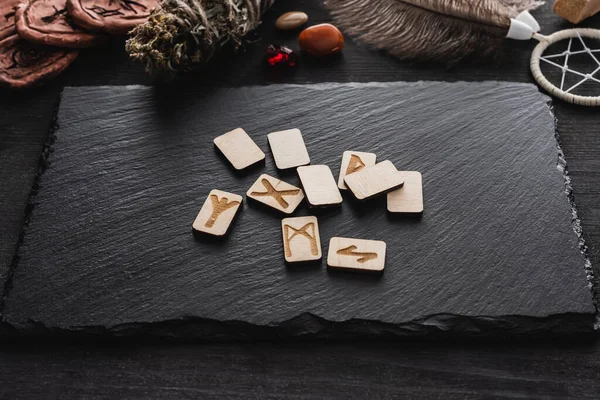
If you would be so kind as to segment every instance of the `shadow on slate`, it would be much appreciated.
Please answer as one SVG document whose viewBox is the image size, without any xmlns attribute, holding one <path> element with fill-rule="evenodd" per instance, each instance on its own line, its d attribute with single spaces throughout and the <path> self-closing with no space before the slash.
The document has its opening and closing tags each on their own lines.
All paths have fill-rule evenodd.
<svg viewBox="0 0 600 400">
<path fill-rule="evenodd" d="M 20 333 L 81 332 L 122 336 L 136 334 L 206 338 L 348 337 L 363 336 L 389 337 L 410 335 L 487 337 L 587 333 L 593 331 L 594 309 L 578 238 L 573 229 L 571 206 L 565 193 L 564 174 L 557 168 L 558 154 L 554 123 L 545 98 L 533 85 L 509 83 L 419 83 L 290 85 L 228 89 L 161 89 L 146 87 L 85 87 L 65 89 L 59 113 L 59 127 L 49 165 L 42 177 L 30 224 L 26 228 L 12 287 L 5 304 L 5 321 Z M 391 159 L 399 169 L 423 172 L 425 211 L 421 219 L 389 218 L 383 200 L 361 205 L 346 200 L 340 210 L 318 211 L 324 259 L 320 268 L 287 268 L 283 259 L 280 218 L 244 203 L 232 233 L 224 242 L 197 241 L 190 226 L 210 190 L 215 188 L 243 195 L 262 172 L 277 175 L 265 134 L 293 127 L 301 128 L 313 164 L 327 163 L 337 177 L 343 150 L 376 152 L 379 160 Z M 387 241 L 388 251 L 385 273 L 376 279 L 360 275 L 328 274 L 324 265 L 331 236 L 346 236 Z M 241 125 L 267 154 L 266 168 L 239 176 L 214 152 L 212 138 Z M 304 203 L 295 215 L 311 214 Z M 299 185 L 296 175 L 285 175 L 288 182 Z"/>
</svg>

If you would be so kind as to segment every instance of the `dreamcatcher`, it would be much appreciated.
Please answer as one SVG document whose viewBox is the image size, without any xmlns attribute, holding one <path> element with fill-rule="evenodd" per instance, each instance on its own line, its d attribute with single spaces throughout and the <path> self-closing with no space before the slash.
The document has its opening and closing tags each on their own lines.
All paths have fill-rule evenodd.
<svg viewBox="0 0 600 400">
<path fill-rule="evenodd" d="M 433 60 L 451 62 L 475 53 L 485 56 L 497 54 L 505 38 L 520 40 L 539 40 L 531 56 L 530 67 L 534 78 L 540 86 L 550 94 L 565 101 L 586 106 L 600 106 L 600 96 L 577 94 L 577 90 L 590 83 L 600 84 L 600 50 L 590 48 L 588 42 L 600 39 L 600 30 L 590 29 L 568 29 L 546 36 L 539 33 L 541 27 L 528 11 L 543 4 L 536 0 L 326 0 L 326 4 L 331 11 L 336 23 L 349 34 L 401 58 L 408 59 Z M 583 73 L 568 64 L 575 57 L 588 56 L 587 65 L 593 64 L 592 70 Z M 543 54 L 555 44 L 567 40 L 567 49 L 554 54 Z M 546 72 L 557 79 L 560 83 L 553 84 L 546 76 Z M 545 67 L 549 67 L 559 72 L 557 77 L 552 73 Z M 575 83 L 568 83 L 574 77 Z"/>
</svg>

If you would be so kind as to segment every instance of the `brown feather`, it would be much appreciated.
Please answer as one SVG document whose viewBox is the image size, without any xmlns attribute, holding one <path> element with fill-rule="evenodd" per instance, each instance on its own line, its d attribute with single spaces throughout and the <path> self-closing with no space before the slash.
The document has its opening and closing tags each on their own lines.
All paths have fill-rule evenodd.
<svg viewBox="0 0 600 400">
<path fill-rule="evenodd" d="M 388 51 L 393 55 L 406 59 L 453 61 L 473 53 L 484 56 L 494 53 L 502 43 L 510 25 L 510 18 L 515 15 L 518 9 L 516 5 L 524 2 L 517 0 L 501 0 L 509 3 L 510 7 L 497 0 L 326 0 L 325 4 L 331 11 L 336 24 L 346 32 L 369 44 Z M 535 4 L 536 0 L 524 0 Z"/>
</svg>

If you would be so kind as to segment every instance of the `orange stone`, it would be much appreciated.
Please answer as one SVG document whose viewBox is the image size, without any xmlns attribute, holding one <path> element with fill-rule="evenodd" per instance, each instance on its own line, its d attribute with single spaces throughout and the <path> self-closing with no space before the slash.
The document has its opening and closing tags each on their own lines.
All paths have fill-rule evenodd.
<svg viewBox="0 0 600 400">
<path fill-rule="evenodd" d="M 326 23 L 308 27 L 302 31 L 299 36 L 299 45 L 302 51 L 316 57 L 324 57 L 341 52 L 344 46 L 344 39 L 342 33 L 334 26 Z"/>
</svg>

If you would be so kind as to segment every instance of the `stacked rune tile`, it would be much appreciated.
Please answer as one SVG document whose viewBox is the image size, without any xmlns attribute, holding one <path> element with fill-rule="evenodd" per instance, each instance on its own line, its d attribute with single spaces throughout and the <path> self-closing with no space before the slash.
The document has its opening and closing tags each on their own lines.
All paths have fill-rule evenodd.
<svg viewBox="0 0 600 400">
<path fill-rule="evenodd" d="M 298 187 L 270 175 L 261 174 L 245 194 L 247 198 L 286 216 L 293 214 L 305 199 L 308 207 L 314 209 L 340 206 L 344 200 L 340 190 L 350 191 L 357 200 L 364 201 L 387 194 L 387 209 L 389 213 L 410 214 L 422 214 L 423 208 L 422 175 L 416 171 L 398 171 L 390 159 L 376 163 L 376 154 L 356 151 L 343 151 L 341 166 L 337 183 L 328 165 L 310 165 L 310 157 L 299 129 L 291 129 L 267 134 L 268 140 L 277 169 L 281 171 L 296 169 L 302 188 Z M 384 241 L 342 237 L 331 237 L 329 243 L 327 264 L 330 269 L 373 271 L 382 272 L 385 266 L 386 246 Z M 317 216 L 284 217 L 281 222 L 284 260 L 288 264 L 317 262 L 322 259 L 321 241 Z M 193 224 L 194 231 L 218 237 L 225 237 L 230 230 L 232 223 L 241 207 L 243 199 L 240 195 L 215 189 L 210 192 Z M 235 170 L 242 171 L 265 163 L 265 154 L 242 128 L 238 128 L 214 139 L 215 145 Z"/>
</svg>

